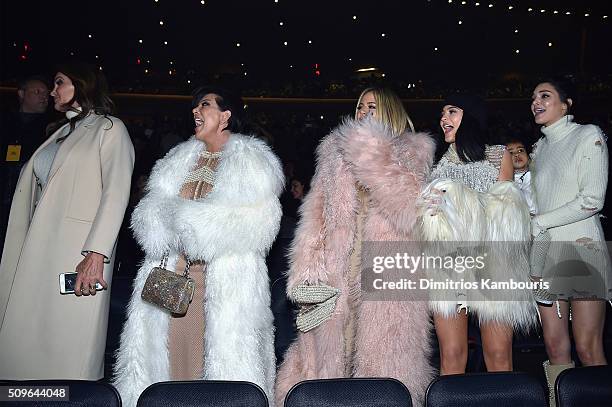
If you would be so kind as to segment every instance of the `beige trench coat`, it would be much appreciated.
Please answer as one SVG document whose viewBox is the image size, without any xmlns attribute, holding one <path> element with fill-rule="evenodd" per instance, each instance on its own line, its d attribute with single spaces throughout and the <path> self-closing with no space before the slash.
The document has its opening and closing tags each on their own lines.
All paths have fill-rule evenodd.
<svg viewBox="0 0 612 407">
<path fill-rule="evenodd" d="M 107 118 L 92 113 L 81 121 L 71 135 L 61 144 L 52 166 L 47 184 L 36 205 L 35 201 L 37 184 L 33 171 L 33 162 L 41 148 L 55 141 L 62 128 L 53 134 L 37 151 L 23 169 L 14 195 L 0 267 L 0 379 L 81 379 L 96 380 L 103 377 L 104 358 L 110 290 L 98 292 L 95 296 L 77 297 L 73 294 L 61 295 L 59 291 L 59 273 L 74 271 L 76 266 L 83 258 L 83 251 L 94 251 L 105 255 L 104 277 L 110 288 L 117 236 L 129 198 L 131 177 L 134 161 L 134 149 L 124 124 L 118 119 L 111 116 Z"/>
</svg>

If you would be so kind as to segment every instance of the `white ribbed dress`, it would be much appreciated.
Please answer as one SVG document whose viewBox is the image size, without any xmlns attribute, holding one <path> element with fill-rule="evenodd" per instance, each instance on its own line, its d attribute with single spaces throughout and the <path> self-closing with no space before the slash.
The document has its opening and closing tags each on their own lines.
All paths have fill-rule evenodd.
<svg viewBox="0 0 612 407">
<path fill-rule="evenodd" d="M 546 264 L 544 277 L 551 278 L 551 292 L 570 297 L 590 297 L 592 289 L 597 288 L 597 297 L 612 298 L 612 269 L 599 216 L 600 211 L 603 207 L 608 179 L 608 151 L 605 138 L 601 130 L 596 125 L 580 125 L 573 122 L 573 116 L 567 115 L 548 127 L 542 127 L 542 132 L 545 136 L 537 142 L 532 155 L 532 185 L 539 214 L 533 218 L 533 225 L 536 230 L 548 230 L 552 238 L 552 242 Z M 586 261 L 593 266 L 590 271 L 577 265 L 576 260 Z M 561 269 L 552 267 L 564 261 L 567 267 Z"/>
</svg>

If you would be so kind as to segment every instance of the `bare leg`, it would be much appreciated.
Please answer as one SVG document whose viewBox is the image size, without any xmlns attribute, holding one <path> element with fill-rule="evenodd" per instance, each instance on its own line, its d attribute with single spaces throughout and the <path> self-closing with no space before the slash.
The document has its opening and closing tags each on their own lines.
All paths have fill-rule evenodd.
<svg viewBox="0 0 612 407">
<path fill-rule="evenodd" d="M 549 359 L 543 363 L 548 388 L 549 400 L 549 406 L 556 406 L 555 394 L 554 392 L 556 379 L 561 372 L 569 368 L 574 367 L 571 357 L 571 346 L 568 323 L 569 307 L 567 301 L 559 301 L 560 319 L 557 313 L 557 308 L 556 304 L 549 306 L 538 305 L 541 318 L 545 346 Z"/>
<path fill-rule="evenodd" d="M 441 364 L 440 375 L 461 374 L 465 373 L 468 352 L 467 337 L 467 326 L 468 318 L 466 312 L 462 312 L 452 317 L 448 318 L 435 314 L 434 317 L 434 323 L 439 343 Z"/>
<path fill-rule="evenodd" d="M 603 347 L 603 334 L 605 318 L 605 312 L 606 302 L 602 300 L 571 300 L 572 312 L 572 330 L 578 355 L 582 364 L 586 366 L 603 365 L 607 365 Z"/>
<path fill-rule="evenodd" d="M 571 344 L 569 335 L 568 318 L 568 311 L 569 309 L 567 301 L 559 301 L 561 314 L 562 318 L 558 318 L 556 305 L 548 306 L 544 306 L 538 305 L 542 324 L 545 347 L 551 364 L 556 365 L 570 364 L 571 360 Z"/>
<path fill-rule="evenodd" d="M 483 347 L 483 352 L 486 366 L 488 372 L 501 371 L 512 371 L 512 349 L 513 331 L 511 326 L 492 322 L 480 324 L 481 336 Z"/>
</svg>

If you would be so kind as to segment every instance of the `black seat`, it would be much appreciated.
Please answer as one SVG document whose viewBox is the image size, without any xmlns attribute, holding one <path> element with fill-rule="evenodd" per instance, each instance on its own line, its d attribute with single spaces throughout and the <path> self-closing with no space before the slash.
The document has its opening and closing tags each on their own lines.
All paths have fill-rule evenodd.
<svg viewBox="0 0 612 407">
<path fill-rule="evenodd" d="M 75 380 L 28 380 L 26 381 L 0 381 L 0 386 L 18 386 L 22 388 L 30 388 L 34 386 L 68 386 L 68 391 L 69 401 L 46 401 L 44 397 L 40 397 L 35 401 L 6 401 L 0 402 L 0 405 L 8 407 L 114 407 L 121 407 L 121 399 L 116 389 L 111 385 L 107 383 L 95 381 Z"/>
<path fill-rule="evenodd" d="M 441 376 L 436 379 L 429 385 L 426 395 L 426 407 L 462 407 L 466 406 L 481 407 L 513 407 L 517 406 L 528 407 L 547 407 L 547 399 L 545 391 L 541 383 L 535 378 L 525 373 L 513 372 L 497 372 L 493 373 L 482 373 Z"/>
<path fill-rule="evenodd" d="M 190 407 L 204 407 L 208 406 L 225 407 L 239 406 L 244 407 L 268 407 L 268 401 L 264 391 L 256 384 L 240 381 L 210 381 L 199 380 L 195 381 L 174 381 L 155 383 L 143 391 L 138 400 L 137 407 L 169 407 L 173 406 Z"/>
<path fill-rule="evenodd" d="M 556 401 L 558 407 L 597 407 L 612 406 L 612 366 L 592 366 L 564 370 L 558 377 L 555 384 Z"/>
<path fill-rule="evenodd" d="M 344 378 L 327 379 L 303 381 L 292 387 L 286 397 L 284 407 L 310 407 L 315 406 L 338 407 L 412 407 L 412 402 L 410 393 L 404 384 L 395 379 Z"/>
</svg>

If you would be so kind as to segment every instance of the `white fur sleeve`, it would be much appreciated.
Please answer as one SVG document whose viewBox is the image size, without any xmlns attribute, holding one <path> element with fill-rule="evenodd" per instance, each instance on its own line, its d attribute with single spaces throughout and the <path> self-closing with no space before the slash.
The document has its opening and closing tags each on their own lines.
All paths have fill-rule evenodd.
<svg viewBox="0 0 612 407">
<path fill-rule="evenodd" d="M 527 203 L 519 188 L 514 182 L 508 181 L 498 181 L 483 196 L 487 221 L 487 240 L 495 242 L 529 242 L 530 238 L 530 217 Z"/>
<path fill-rule="evenodd" d="M 256 252 L 264 253 L 272 244 L 278 232 L 282 210 L 277 197 L 273 196 L 251 205 L 234 205 L 207 199 L 196 201 L 185 200 L 178 207 L 175 218 L 177 231 L 183 249 L 189 258 L 210 261 L 217 256 L 233 252 L 237 253 Z"/>
<path fill-rule="evenodd" d="M 177 247 L 178 236 L 172 222 L 179 198 L 165 196 L 159 192 L 149 191 L 134 209 L 131 220 L 131 227 L 138 242 L 150 258 L 160 258 L 173 247 Z"/>
<path fill-rule="evenodd" d="M 190 258 L 210 261 L 219 255 L 230 253 L 241 253 L 252 252 L 265 253 L 273 243 L 279 228 L 282 211 L 278 198 L 284 184 L 284 179 L 280 162 L 264 143 L 250 139 L 240 144 L 236 143 L 232 145 L 227 156 L 223 158 L 218 167 L 214 189 L 202 200 L 181 200 L 176 210 L 174 220 L 182 248 Z"/>
<path fill-rule="evenodd" d="M 131 227 L 138 242 L 150 258 L 160 258 L 164 253 L 174 250 L 178 247 L 178 236 L 173 220 L 178 205 L 183 199 L 177 196 L 180 184 L 189 166 L 191 151 L 198 147 L 193 141 L 188 141 L 178 145 L 169 151 L 165 157 L 157 161 L 149 177 L 146 187 L 146 194 L 134 209 L 131 220 Z"/>
</svg>

